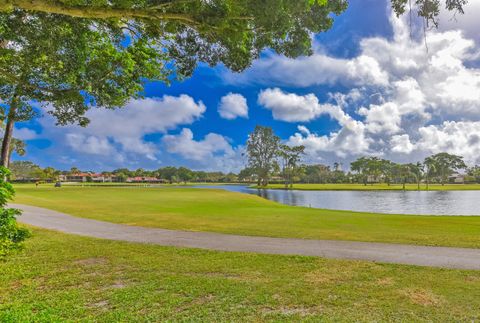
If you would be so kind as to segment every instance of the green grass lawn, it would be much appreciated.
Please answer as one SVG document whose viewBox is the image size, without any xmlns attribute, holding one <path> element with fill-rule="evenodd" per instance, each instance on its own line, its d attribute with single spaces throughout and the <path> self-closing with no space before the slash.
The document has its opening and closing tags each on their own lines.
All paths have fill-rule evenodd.
<svg viewBox="0 0 480 323">
<path fill-rule="evenodd" d="M 15 202 L 48 208 L 77 216 L 131 225 L 195 231 L 207 231 L 245 235 L 318 239 L 334 239 L 414 244 L 423 245 L 469 247 L 480 248 L 480 217 L 423 216 L 391 215 L 324 210 L 286 206 L 260 198 L 256 196 L 217 190 L 207 190 L 188 188 L 129 188 L 95 187 L 70 187 L 54 188 L 50 185 L 36 188 L 30 185 L 18 185 Z"/>
<path fill-rule="evenodd" d="M 292 189 L 299 190 L 403 190 L 403 186 L 400 184 L 391 185 L 383 184 L 364 185 L 362 184 L 294 184 Z M 456 190 L 480 190 L 480 184 L 447 184 L 443 185 L 437 184 L 429 184 L 429 190 L 433 191 Z M 286 185 L 282 184 L 271 184 L 266 188 L 275 189 L 284 189 Z M 416 184 L 406 184 L 406 190 L 413 191 L 419 190 Z M 426 190 L 426 186 L 421 183 L 420 190 Z"/>
<path fill-rule="evenodd" d="M 194 249 L 183 249 L 100 240 L 35 229 L 33 237 L 26 242 L 26 250 L 0 263 L 0 322 L 57 322 L 72 321 L 107 322 L 186 321 L 190 322 L 241 321 L 330 321 L 335 322 L 370 321 L 437 322 L 458 321 L 472 322 L 480 320 L 480 272 L 397 265 L 377 264 L 369 262 L 330 260 L 321 258 L 214 252 Z"/>
</svg>

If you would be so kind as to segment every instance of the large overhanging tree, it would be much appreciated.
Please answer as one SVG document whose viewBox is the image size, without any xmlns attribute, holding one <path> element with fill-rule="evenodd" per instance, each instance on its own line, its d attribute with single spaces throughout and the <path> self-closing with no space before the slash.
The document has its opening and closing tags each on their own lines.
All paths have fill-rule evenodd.
<svg viewBox="0 0 480 323">
<path fill-rule="evenodd" d="M 248 67 L 264 48 L 269 48 L 289 57 L 311 54 L 311 34 L 328 30 L 332 24 L 332 13 L 339 14 L 346 8 L 348 0 L 117 0 L 0 0 L 0 103 L 4 110 L 5 133 L 3 138 L 0 164 L 8 167 L 14 123 L 30 119 L 34 114 L 33 104 L 42 105 L 57 118 L 59 124 L 76 123 L 85 126 L 88 122 L 84 113 L 91 107 L 115 108 L 122 106 L 130 98 L 141 95 L 145 80 L 161 80 L 167 82 L 173 77 L 180 78 L 190 76 L 199 61 L 214 65 L 221 63 L 234 71 L 240 71 Z M 421 16 L 430 21 L 438 16 L 439 0 L 415 0 Z M 391 0 L 396 14 L 403 14 L 411 0 Z M 447 9 L 461 12 L 467 0 L 446 0 Z"/>
<path fill-rule="evenodd" d="M 91 107 L 115 108 L 124 105 L 128 99 L 141 95 L 145 80 L 159 80 L 167 82 L 173 78 L 181 78 L 190 76 L 199 61 L 214 65 L 221 63 L 234 71 L 242 71 L 267 47 L 289 57 L 311 54 L 311 34 L 328 30 L 332 24 L 331 13 L 340 14 L 346 7 L 346 0 L 209 0 L 141 1 L 115 0 L 111 1 L 53 0 L 40 0 L 10 1 L 0 0 L 0 102 L 5 111 L 3 120 L 6 124 L 2 146 L 1 164 L 8 167 L 11 141 L 15 122 L 29 120 L 34 114 L 34 105 L 42 106 L 57 119 L 58 124 L 76 123 L 85 126 L 88 122 L 84 113 Z"/>
</svg>

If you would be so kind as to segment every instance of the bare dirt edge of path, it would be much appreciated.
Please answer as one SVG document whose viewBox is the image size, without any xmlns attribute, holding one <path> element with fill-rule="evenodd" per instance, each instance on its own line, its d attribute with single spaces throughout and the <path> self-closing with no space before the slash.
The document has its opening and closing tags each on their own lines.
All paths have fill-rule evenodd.
<svg viewBox="0 0 480 323">
<path fill-rule="evenodd" d="M 377 262 L 459 269 L 480 270 L 480 249 L 441 247 L 435 247 L 380 243 L 327 240 L 312 240 L 247 236 L 234 235 L 206 232 L 193 232 L 141 227 L 118 224 L 82 218 L 39 207 L 16 204 L 10 204 L 9 206 L 23 210 L 23 215 L 19 217 L 19 222 L 47 229 L 90 237 L 122 241 L 155 244 L 165 246 L 196 248 L 220 251 L 247 252 L 266 254 L 293 255 L 313 256 L 338 259 L 365 260 Z"/>
</svg>

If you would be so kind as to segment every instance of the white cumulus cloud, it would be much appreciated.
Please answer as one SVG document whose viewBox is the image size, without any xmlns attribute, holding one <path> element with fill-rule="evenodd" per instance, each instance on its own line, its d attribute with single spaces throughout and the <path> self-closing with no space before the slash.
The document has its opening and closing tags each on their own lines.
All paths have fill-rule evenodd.
<svg viewBox="0 0 480 323">
<path fill-rule="evenodd" d="M 189 128 L 185 128 L 177 135 L 167 135 L 163 137 L 162 141 L 168 152 L 174 154 L 178 155 L 187 160 L 197 162 L 191 166 L 195 169 L 201 169 L 231 171 L 238 171 L 245 166 L 243 155 L 243 146 L 233 148 L 230 143 L 228 138 L 215 133 L 210 133 L 200 140 L 195 140 L 193 132 Z"/>
<path fill-rule="evenodd" d="M 86 116 L 91 120 L 90 124 L 84 128 L 77 126 L 68 126 L 61 129 L 63 133 L 58 140 L 62 141 L 73 150 L 82 153 L 100 155 L 113 155 L 118 156 L 128 154 L 132 157 L 138 159 L 145 158 L 155 161 L 158 148 L 156 144 L 146 141 L 144 137 L 149 134 L 164 133 L 171 129 L 175 129 L 180 125 L 190 124 L 200 118 L 207 108 L 201 101 L 197 102 L 191 97 L 187 95 L 182 95 L 175 97 L 167 95 L 161 98 L 149 98 L 132 100 L 124 107 L 116 110 L 98 109 L 93 109 L 87 112 Z M 43 128 L 47 131 L 53 131 L 52 135 L 58 135 L 59 128 L 52 127 L 53 122 L 52 118 L 42 118 Z"/>
<path fill-rule="evenodd" d="M 163 142 L 166 146 L 168 152 L 178 154 L 187 159 L 201 161 L 213 157 L 215 153 L 222 152 L 231 152 L 232 148 L 227 139 L 223 136 L 218 134 L 212 133 L 207 134 L 203 140 L 198 141 L 194 140 L 192 131 L 188 128 L 184 128 L 179 135 L 167 135 L 163 137 Z"/>
<path fill-rule="evenodd" d="M 225 119 L 232 120 L 238 118 L 236 117 L 248 118 L 248 106 L 247 101 L 245 97 L 239 94 L 234 93 L 230 93 L 220 99 L 220 103 L 218 107 L 218 111 L 221 117 Z"/>
<path fill-rule="evenodd" d="M 341 130 L 330 134 L 321 136 L 314 133 L 304 126 L 298 126 L 299 132 L 296 133 L 287 140 L 287 144 L 293 146 L 303 145 L 309 161 L 313 162 L 330 161 L 332 157 L 337 158 L 345 158 L 349 156 L 357 156 L 370 153 L 370 145 L 373 139 L 366 137 L 364 124 L 354 120 L 349 120 Z"/>
<path fill-rule="evenodd" d="M 33 130 L 26 127 L 21 127 L 23 128 L 15 128 L 14 131 L 14 137 L 21 140 L 30 140 L 38 138 L 39 134 Z"/>
<path fill-rule="evenodd" d="M 241 75 L 234 74 L 231 72 L 225 72 L 222 76 L 225 81 L 234 84 L 251 83 L 272 85 L 273 84 L 298 87 L 306 87 L 314 85 L 333 84 L 339 83 L 350 86 L 355 85 L 359 86 L 367 84 L 384 85 L 388 83 L 388 74 L 383 71 L 376 60 L 371 57 L 362 55 L 351 60 L 331 57 L 322 53 L 317 53 L 308 57 L 302 57 L 295 59 L 290 59 L 283 56 L 272 55 L 268 58 L 256 61 L 251 68 Z"/>
<path fill-rule="evenodd" d="M 350 118 L 342 111 L 341 107 L 327 103 L 328 104 L 320 104 L 318 99 L 314 94 L 310 94 L 302 96 L 292 93 L 286 93 L 277 88 L 262 90 L 258 97 L 258 103 L 268 109 L 272 111 L 274 119 L 290 122 L 303 122 L 310 121 L 317 118 L 322 115 L 326 114 L 343 124 Z"/>
<path fill-rule="evenodd" d="M 458 155 L 464 156 L 466 161 L 472 163 L 480 163 L 480 122 L 465 122 L 447 121 L 439 125 L 432 125 L 419 128 L 419 138 L 413 142 L 405 135 L 401 138 L 397 137 L 392 142 L 392 150 L 408 153 L 414 150 L 431 153 L 437 153 L 446 151 Z"/>
</svg>

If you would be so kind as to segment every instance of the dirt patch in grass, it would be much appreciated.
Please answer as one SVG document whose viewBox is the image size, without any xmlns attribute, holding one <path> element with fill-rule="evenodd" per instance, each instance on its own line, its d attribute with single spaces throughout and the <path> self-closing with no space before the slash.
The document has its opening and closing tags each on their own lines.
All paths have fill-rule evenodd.
<svg viewBox="0 0 480 323">
<path fill-rule="evenodd" d="M 93 257 L 91 258 L 87 258 L 74 261 L 74 264 L 87 266 L 104 265 L 108 263 L 108 259 L 103 257 Z"/>
<path fill-rule="evenodd" d="M 266 316 L 276 315 L 289 316 L 296 316 L 305 317 L 317 314 L 317 310 L 314 308 L 299 307 L 295 307 L 283 306 L 284 307 L 276 308 L 265 308 L 262 313 Z"/>
<path fill-rule="evenodd" d="M 211 294 L 206 294 L 193 299 L 182 304 L 178 307 L 177 306 L 176 312 L 179 313 L 184 311 L 190 308 L 198 306 L 209 303 L 210 302 L 215 299 L 215 296 Z"/>
<path fill-rule="evenodd" d="M 378 280 L 376 281 L 377 285 L 382 286 L 392 286 L 394 283 L 394 279 L 391 277 L 385 277 Z"/>
<path fill-rule="evenodd" d="M 466 279 L 466 281 L 471 282 L 479 282 L 480 280 L 480 276 L 467 276 Z"/>
<path fill-rule="evenodd" d="M 97 309 L 98 310 L 104 311 L 109 309 L 110 307 L 110 303 L 106 300 L 100 300 L 100 301 L 93 303 L 89 304 L 88 307 Z"/>
<path fill-rule="evenodd" d="M 310 272 L 306 274 L 306 281 L 316 284 L 336 284 L 346 282 L 351 280 L 354 276 L 353 272 L 349 271 L 328 271 L 321 269 L 323 270 L 317 270 Z"/>
<path fill-rule="evenodd" d="M 244 273 L 240 274 L 236 273 L 220 272 L 205 272 L 201 273 L 188 273 L 192 276 L 203 277 L 210 277 L 215 278 L 226 279 L 234 281 L 249 282 L 261 282 L 265 283 L 271 281 L 271 280 L 264 275 L 260 275 L 253 273 Z"/>
<path fill-rule="evenodd" d="M 430 291 L 424 289 L 416 288 L 418 289 L 409 288 L 401 290 L 402 295 L 406 296 L 412 303 L 424 306 L 437 306 L 443 303 L 443 299 L 439 296 Z"/>
<path fill-rule="evenodd" d="M 17 290 L 18 290 L 24 287 L 24 285 L 21 280 L 16 280 L 10 283 L 10 289 Z"/>
<path fill-rule="evenodd" d="M 126 287 L 128 285 L 125 282 L 121 281 L 116 281 L 108 288 L 113 289 L 121 289 Z"/>
</svg>

